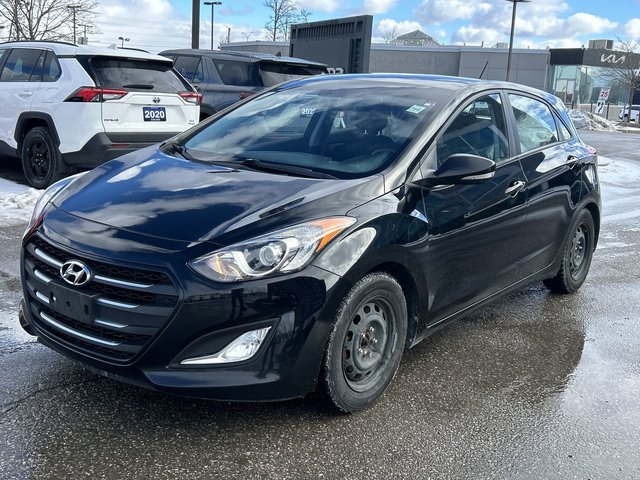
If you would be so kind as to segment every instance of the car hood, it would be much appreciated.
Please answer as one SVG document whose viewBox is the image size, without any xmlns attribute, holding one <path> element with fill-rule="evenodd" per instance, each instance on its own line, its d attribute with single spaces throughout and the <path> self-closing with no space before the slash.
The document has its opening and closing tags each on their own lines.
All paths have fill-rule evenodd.
<svg viewBox="0 0 640 480">
<path fill-rule="evenodd" d="M 191 161 L 164 154 L 154 146 L 106 163 L 74 181 L 53 200 L 56 207 L 72 215 L 113 227 L 163 238 L 188 242 L 210 241 L 223 246 L 247 235 L 255 235 L 288 225 L 333 215 L 345 214 L 351 209 L 383 193 L 383 180 L 381 176 L 352 180 L 312 179 L 247 170 L 236 170 L 217 165 Z"/>
</svg>

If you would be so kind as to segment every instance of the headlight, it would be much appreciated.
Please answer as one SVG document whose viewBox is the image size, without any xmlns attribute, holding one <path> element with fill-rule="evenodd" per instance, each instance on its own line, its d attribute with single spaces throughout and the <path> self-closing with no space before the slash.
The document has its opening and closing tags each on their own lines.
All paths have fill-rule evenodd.
<svg viewBox="0 0 640 480">
<path fill-rule="evenodd" d="M 82 172 L 62 179 L 48 187 L 40 196 L 36 202 L 34 208 L 29 224 L 25 232 L 25 236 L 27 235 L 37 222 L 39 218 L 43 213 L 47 206 L 59 192 L 69 185 L 78 178 L 88 172 Z"/>
<path fill-rule="evenodd" d="M 355 218 L 347 217 L 333 217 L 309 222 L 273 232 L 246 242 L 238 243 L 192 261 L 188 263 L 194 270 L 208 278 L 223 282 L 233 282 L 258 278 L 274 274 L 291 272 L 304 268 L 318 252 L 322 250 L 336 235 L 355 222 Z"/>
</svg>

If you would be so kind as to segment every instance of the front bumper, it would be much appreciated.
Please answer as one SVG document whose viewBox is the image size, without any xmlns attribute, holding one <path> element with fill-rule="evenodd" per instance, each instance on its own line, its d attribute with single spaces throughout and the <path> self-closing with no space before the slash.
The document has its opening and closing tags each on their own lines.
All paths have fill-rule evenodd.
<svg viewBox="0 0 640 480">
<path fill-rule="evenodd" d="M 26 332 L 37 335 L 42 343 L 70 358 L 80 361 L 91 370 L 114 379 L 174 394 L 215 399 L 243 401 L 277 400 L 302 396 L 315 389 L 324 351 L 332 326 L 331 292 L 339 280 L 337 276 L 314 266 L 289 276 L 231 285 L 216 284 L 201 278 L 186 266 L 185 257 L 193 258 L 192 254 L 159 238 L 142 245 L 140 236 L 128 232 L 116 242 L 123 248 L 115 247 L 113 232 L 106 232 L 90 244 L 82 243 L 82 234 L 73 240 L 61 233 L 63 224 L 69 222 L 69 214 L 54 210 L 34 237 L 27 239 L 22 251 L 22 280 L 25 299 L 21 322 Z M 156 315 L 154 299 L 123 299 L 116 284 L 105 290 L 100 283 L 94 291 L 77 289 L 79 303 L 91 301 L 88 317 L 77 320 L 78 308 L 65 311 L 48 303 L 66 283 L 45 262 L 54 260 L 65 261 L 71 259 L 81 260 L 107 278 L 131 279 L 130 271 L 149 270 L 166 276 L 175 287 L 175 302 L 167 316 Z M 181 360 L 215 353 L 242 333 L 267 326 L 272 327 L 256 355 L 243 362 L 216 365 L 190 366 L 180 365 Z M 74 217 L 74 226 L 80 230 L 89 228 L 88 221 Z M 96 344 L 99 340 L 120 344 L 112 347 Z M 44 260 L 35 254 L 34 243 L 38 240 L 39 255 L 45 252 Z M 119 304 L 137 304 L 138 308 L 123 309 Z M 112 256 L 101 255 L 108 242 Z M 67 297 L 74 301 L 74 286 Z M 112 269 L 105 273 L 102 265 L 110 265 Z M 40 280 L 43 275 L 51 284 Z M 96 276 L 90 283 L 99 283 Z M 96 320 L 103 321 L 97 329 Z"/>
</svg>

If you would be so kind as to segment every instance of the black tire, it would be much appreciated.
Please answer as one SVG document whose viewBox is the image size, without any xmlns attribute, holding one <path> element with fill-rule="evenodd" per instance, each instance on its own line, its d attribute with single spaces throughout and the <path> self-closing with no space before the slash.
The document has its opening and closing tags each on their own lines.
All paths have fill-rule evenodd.
<svg viewBox="0 0 640 480">
<path fill-rule="evenodd" d="M 561 294 L 573 293 L 581 287 L 587 276 L 592 259 L 595 245 L 595 227 L 591 213 L 587 209 L 583 209 L 580 213 L 574 225 L 569 239 L 565 247 L 561 266 L 557 274 L 552 278 L 544 280 L 545 286 L 554 293 L 563 293 Z"/>
<path fill-rule="evenodd" d="M 67 168 L 63 162 L 62 155 L 53 140 L 47 127 L 35 127 L 27 132 L 22 142 L 21 149 L 21 160 L 24 174 L 29 184 L 33 187 L 39 189 L 45 188 L 71 173 L 71 169 Z"/>
<path fill-rule="evenodd" d="M 319 388 L 332 406 L 345 413 L 358 411 L 366 408 L 379 398 L 386 389 L 398 369 L 405 345 L 407 330 L 407 305 L 401 286 L 393 277 L 384 273 L 372 273 L 357 282 L 341 301 L 336 314 L 336 321 L 326 349 Z"/>
</svg>

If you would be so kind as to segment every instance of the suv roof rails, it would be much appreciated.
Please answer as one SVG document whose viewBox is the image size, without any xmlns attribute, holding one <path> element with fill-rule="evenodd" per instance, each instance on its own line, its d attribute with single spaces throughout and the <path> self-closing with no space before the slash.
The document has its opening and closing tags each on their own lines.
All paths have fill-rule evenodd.
<svg viewBox="0 0 640 480">
<path fill-rule="evenodd" d="M 143 49 L 131 47 L 116 47 L 116 50 L 128 50 L 137 51 L 145 53 L 151 53 L 148 51 Z"/>
<path fill-rule="evenodd" d="M 49 43 L 65 45 L 77 47 L 80 45 L 71 42 L 52 40 L 14 40 L 12 41 L 2 42 L 5 43 Z"/>
</svg>

